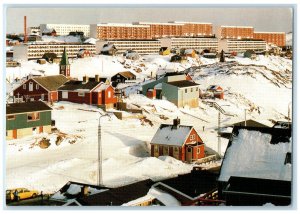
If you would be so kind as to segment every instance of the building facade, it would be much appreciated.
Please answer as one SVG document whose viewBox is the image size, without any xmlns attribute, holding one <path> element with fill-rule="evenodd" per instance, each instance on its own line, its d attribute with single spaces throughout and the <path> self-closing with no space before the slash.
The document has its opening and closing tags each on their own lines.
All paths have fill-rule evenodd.
<svg viewBox="0 0 300 214">
<path fill-rule="evenodd" d="M 47 105 L 41 101 L 36 102 L 14 103 L 6 105 L 6 140 L 22 138 L 26 136 L 40 133 L 44 132 L 51 133 L 51 113 L 52 109 Z"/>
<path fill-rule="evenodd" d="M 111 23 L 104 23 L 102 24 L 94 24 L 90 25 L 90 27 L 91 37 L 103 40 L 146 40 L 151 39 L 151 35 L 150 26 L 148 25 L 140 25 Z"/>
<path fill-rule="evenodd" d="M 197 51 L 201 51 L 207 49 L 207 50 L 216 51 L 218 50 L 218 39 L 216 38 L 210 37 L 212 38 L 192 37 L 176 37 L 178 38 L 173 37 L 171 38 L 164 38 L 160 39 L 162 48 L 163 47 L 167 47 L 171 49 L 193 49 Z"/>
<path fill-rule="evenodd" d="M 219 39 L 250 39 L 254 38 L 254 28 L 251 26 L 221 26 L 217 28 L 217 30 L 216 34 Z"/>
<path fill-rule="evenodd" d="M 27 32 L 28 35 L 33 35 L 40 36 L 41 34 L 39 25 L 38 27 L 28 27 Z"/>
<path fill-rule="evenodd" d="M 111 40 L 105 41 L 101 40 L 103 41 L 97 41 L 96 44 L 96 52 L 98 53 L 102 51 L 105 44 L 113 44 L 113 45 L 116 49 L 115 55 L 116 54 L 124 54 L 127 50 L 131 50 L 141 55 L 152 54 L 158 54 L 160 49 L 161 45 L 160 41 L 156 40 Z"/>
<path fill-rule="evenodd" d="M 266 47 L 266 43 L 264 40 L 254 39 L 223 39 L 219 41 L 219 46 L 218 50 L 219 52 L 223 50 L 224 52 L 229 53 L 235 52 L 240 53 L 244 52 L 248 50 L 252 50 L 256 52 L 261 52 L 266 51 L 267 45 Z"/>
<path fill-rule="evenodd" d="M 206 36 L 212 36 L 213 34 L 213 27 L 212 23 L 193 22 L 186 22 L 174 21 L 169 23 L 183 24 L 182 28 L 182 32 L 181 36 L 189 36 L 193 37 Z"/>
<path fill-rule="evenodd" d="M 40 24 L 40 32 L 42 33 L 44 30 L 49 29 L 53 29 L 55 30 L 57 35 L 69 35 L 70 32 L 76 32 L 76 31 L 80 32 L 84 32 L 84 36 L 90 37 L 90 25 L 86 25 L 70 24 Z"/>
<path fill-rule="evenodd" d="M 183 24 L 171 23 L 163 23 L 145 22 L 133 22 L 134 25 L 141 25 L 150 26 L 150 28 L 151 38 L 155 39 L 165 37 L 169 37 L 171 36 L 178 37 L 183 35 Z"/>
<path fill-rule="evenodd" d="M 266 41 L 266 43 L 271 43 L 276 45 L 277 46 L 282 47 L 286 46 L 286 33 L 284 32 L 254 32 L 254 38 L 256 39 L 260 39 Z"/>
<path fill-rule="evenodd" d="M 14 54 L 13 58 L 16 60 L 31 60 L 38 59 L 42 58 L 45 53 L 55 53 L 59 58 L 62 57 L 64 49 L 65 47 L 69 58 L 70 57 L 73 58 L 77 57 L 78 52 L 82 49 L 84 49 L 88 50 L 93 54 L 95 54 L 95 46 L 94 44 L 90 44 L 68 43 L 40 43 L 36 42 L 38 43 L 29 44 L 25 44 L 17 46 L 14 49 Z"/>
</svg>

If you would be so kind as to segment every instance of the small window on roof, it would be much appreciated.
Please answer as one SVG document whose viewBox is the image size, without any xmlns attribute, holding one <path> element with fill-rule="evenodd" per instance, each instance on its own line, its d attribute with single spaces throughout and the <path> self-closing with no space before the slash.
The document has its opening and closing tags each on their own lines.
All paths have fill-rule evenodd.
<svg viewBox="0 0 300 214">
<path fill-rule="evenodd" d="M 26 89 L 26 84 L 23 84 L 23 89 Z"/>
</svg>

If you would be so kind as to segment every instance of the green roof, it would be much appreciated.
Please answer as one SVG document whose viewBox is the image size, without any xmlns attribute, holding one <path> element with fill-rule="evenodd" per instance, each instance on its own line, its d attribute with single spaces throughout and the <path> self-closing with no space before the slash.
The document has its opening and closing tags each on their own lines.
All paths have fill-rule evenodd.
<svg viewBox="0 0 300 214">
<path fill-rule="evenodd" d="M 52 75 L 54 76 L 49 76 L 39 77 L 31 78 L 37 82 L 49 91 L 55 91 L 61 86 L 69 80 L 63 75 Z"/>
<path fill-rule="evenodd" d="M 68 58 L 65 46 L 64 49 L 64 50 L 61 61 L 60 60 L 60 65 L 69 65 Z"/>
</svg>

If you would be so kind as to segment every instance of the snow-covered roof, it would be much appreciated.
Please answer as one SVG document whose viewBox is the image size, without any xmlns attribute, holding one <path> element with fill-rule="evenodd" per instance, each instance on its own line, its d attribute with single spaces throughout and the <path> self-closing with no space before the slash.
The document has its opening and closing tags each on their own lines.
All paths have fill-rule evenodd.
<svg viewBox="0 0 300 214">
<path fill-rule="evenodd" d="M 186 139 L 191 131 L 192 130 L 192 126 L 188 126 L 178 125 L 177 127 L 172 125 L 166 124 L 161 124 L 159 128 L 153 138 L 151 142 L 151 144 L 170 145 L 178 146 L 182 146 L 185 143 Z"/>
<path fill-rule="evenodd" d="M 291 152 L 292 145 L 291 144 L 291 137 L 290 142 L 284 143 L 271 144 L 272 135 L 270 134 L 264 133 L 257 131 L 242 129 L 240 129 L 238 136 L 233 139 L 231 146 L 227 149 L 224 161 L 223 162 L 219 179 L 221 181 L 228 181 L 231 176 L 245 177 L 267 179 L 283 180 L 287 181 L 291 181 L 292 173 L 292 168 L 290 164 L 285 164 L 286 153 Z"/>
<path fill-rule="evenodd" d="M 186 49 L 185 52 L 185 54 L 191 54 L 195 51 L 192 49 Z"/>
<path fill-rule="evenodd" d="M 96 41 L 98 41 L 98 39 L 93 38 L 89 38 L 87 39 L 82 43 L 96 44 Z"/>
<path fill-rule="evenodd" d="M 158 83 L 158 84 L 154 86 L 154 89 L 162 89 L 162 83 Z"/>
<path fill-rule="evenodd" d="M 104 45 L 101 51 L 107 51 L 111 50 L 114 46 L 114 44 L 107 44 L 105 45 Z"/>
</svg>

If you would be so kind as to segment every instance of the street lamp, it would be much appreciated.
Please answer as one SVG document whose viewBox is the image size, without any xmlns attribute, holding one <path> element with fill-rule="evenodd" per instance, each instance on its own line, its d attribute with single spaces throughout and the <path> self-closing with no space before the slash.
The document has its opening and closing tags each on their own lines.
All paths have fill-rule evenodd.
<svg viewBox="0 0 300 214">
<path fill-rule="evenodd" d="M 110 115 L 106 114 L 104 114 L 102 115 L 99 111 L 100 116 L 99 116 L 98 133 L 98 180 L 97 178 L 98 182 L 98 186 L 101 186 L 103 184 L 102 175 L 102 153 L 101 136 L 101 118 L 106 117 L 104 116 L 108 116 L 110 119 Z"/>
</svg>

